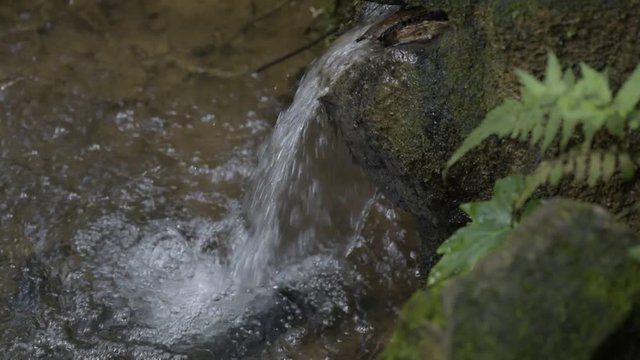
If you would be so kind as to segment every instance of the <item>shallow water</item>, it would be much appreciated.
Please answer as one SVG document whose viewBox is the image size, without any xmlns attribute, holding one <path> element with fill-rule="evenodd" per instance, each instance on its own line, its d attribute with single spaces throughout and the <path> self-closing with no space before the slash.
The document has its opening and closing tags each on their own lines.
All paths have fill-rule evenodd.
<svg viewBox="0 0 640 360">
<path fill-rule="evenodd" d="M 377 193 L 362 172 L 352 164 L 342 142 L 317 115 L 278 156 L 274 156 L 292 130 L 272 130 L 278 114 L 289 106 L 301 69 L 325 49 L 317 48 L 256 76 L 239 75 L 321 35 L 325 26 L 311 16 L 323 1 L 100 1 L 32 1 L 0 3 L 0 295 L 2 299 L 0 341 L 5 358 L 11 359 L 294 358 L 371 358 L 385 341 L 399 305 L 416 285 L 415 236 L 411 220 Z M 288 114 L 314 110 L 312 98 Z M 272 176 L 279 166 L 284 173 L 302 172 L 293 178 Z M 296 123 L 285 111 L 278 121 Z"/>
</svg>

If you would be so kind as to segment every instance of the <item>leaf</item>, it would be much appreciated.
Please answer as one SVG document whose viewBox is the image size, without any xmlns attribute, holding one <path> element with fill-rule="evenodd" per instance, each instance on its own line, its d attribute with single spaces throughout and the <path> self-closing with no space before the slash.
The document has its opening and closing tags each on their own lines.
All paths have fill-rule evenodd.
<svg viewBox="0 0 640 360">
<path fill-rule="evenodd" d="M 521 104 L 517 101 L 513 99 L 508 99 L 501 105 L 490 112 L 480 125 L 469 134 L 447 162 L 446 167 L 447 169 L 460 160 L 467 152 L 481 144 L 484 140 L 492 135 L 504 135 L 509 134 L 513 122 L 514 114 L 517 114 Z"/>
<path fill-rule="evenodd" d="M 640 129 L 640 110 L 639 110 L 631 113 L 631 114 L 629 117 L 629 125 L 630 129 L 637 130 L 639 127 Z"/>
<path fill-rule="evenodd" d="M 548 181 L 550 185 L 556 186 L 559 184 L 565 173 L 564 165 L 561 160 L 559 160 L 553 164 L 555 166 L 550 167 L 549 173 L 548 176 Z"/>
<path fill-rule="evenodd" d="M 617 151 L 592 150 L 594 137 L 603 129 L 623 140 L 629 135 L 626 129 L 640 129 L 640 109 L 635 108 L 640 101 L 640 64 L 613 99 L 606 72 L 599 72 L 585 64 L 581 64 L 581 76 L 578 80 L 570 69 L 564 73 L 556 56 L 550 52 L 544 81 L 540 81 L 530 74 L 519 69 L 516 73 L 521 83 L 521 102 L 510 98 L 491 112 L 454 153 L 447 163 L 447 169 L 489 136 L 508 137 L 522 141 L 528 141 L 530 146 L 540 145 L 540 151 L 546 157 L 550 147 L 558 140 L 559 156 L 554 159 L 542 162 L 526 180 L 523 190 L 516 202 L 518 209 L 543 184 L 558 185 L 563 177 L 572 174 L 576 183 L 584 182 L 593 187 L 600 181 L 609 181 L 618 169 L 626 179 L 634 175 L 638 167 L 638 163 L 627 156 L 622 157 Z M 578 134 L 580 128 L 583 135 Z"/>
<path fill-rule="evenodd" d="M 530 74 L 524 71 L 520 70 L 516 70 L 516 74 L 523 88 L 530 92 L 534 95 L 540 97 L 546 92 L 546 88 L 543 83 Z"/>
<path fill-rule="evenodd" d="M 548 91 L 554 94 L 561 93 L 565 90 L 566 84 L 562 77 L 562 70 L 561 66 L 557 57 L 551 50 L 548 54 L 548 58 L 547 65 L 544 82 Z"/>
<path fill-rule="evenodd" d="M 513 205 L 518 193 L 522 190 L 524 182 L 524 177 L 520 175 L 514 175 L 498 180 L 495 185 L 493 195 L 490 201 L 475 202 L 464 204 L 461 207 L 469 216 L 473 220 L 482 223 L 492 222 L 501 225 L 507 226 L 511 225 Z"/>
<path fill-rule="evenodd" d="M 522 209 L 520 220 L 525 219 L 532 214 L 541 207 L 544 203 L 541 199 L 533 198 L 526 202 Z"/>
<path fill-rule="evenodd" d="M 575 86 L 576 80 L 575 74 L 571 70 L 567 70 L 569 71 L 566 71 L 563 77 L 563 81 L 567 87 L 567 88 L 571 88 Z"/>
<path fill-rule="evenodd" d="M 496 181 L 492 198 L 486 201 L 463 204 L 462 209 L 471 217 L 471 222 L 457 231 L 438 248 L 438 253 L 444 255 L 429 274 L 428 285 L 433 286 L 452 277 L 462 274 L 472 269 L 477 262 L 503 243 L 511 229 L 513 206 L 514 201 L 517 195 L 521 190 L 523 185 L 523 176 L 515 175 Z"/>
<path fill-rule="evenodd" d="M 580 66 L 581 68 L 582 78 L 576 86 L 577 87 L 583 87 L 583 96 L 587 97 L 590 103 L 600 106 L 607 104 L 612 101 L 612 93 L 610 89 L 608 79 L 605 73 L 601 73 L 595 70 L 586 64 L 582 63 Z"/>
<path fill-rule="evenodd" d="M 618 157 L 619 165 L 621 173 L 623 180 L 629 180 L 633 178 L 637 170 L 637 166 L 630 157 L 628 153 L 621 153 Z"/>
<path fill-rule="evenodd" d="M 562 117 L 560 112 L 557 107 L 553 107 L 550 112 L 547 124 L 545 128 L 545 132 L 543 142 L 541 147 L 541 151 L 545 152 L 552 143 L 561 127 L 562 123 Z"/>
<path fill-rule="evenodd" d="M 538 166 L 533 172 L 525 178 L 524 186 L 522 190 L 518 195 L 515 202 L 515 209 L 520 209 L 531 197 L 535 192 L 542 184 L 546 183 L 548 179 L 553 168 L 552 161 L 542 161 Z"/>
<path fill-rule="evenodd" d="M 580 121 L 581 115 L 574 112 L 565 112 L 563 115 L 564 120 L 562 124 L 562 130 L 560 144 L 560 149 L 566 149 L 568 145 L 570 139 L 573 135 L 576 127 Z"/>
<path fill-rule="evenodd" d="M 615 172 L 616 168 L 616 154 L 613 152 L 607 152 L 603 154 L 602 165 L 602 180 L 606 182 L 610 180 Z"/>
<path fill-rule="evenodd" d="M 467 272 L 473 269 L 474 265 L 497 247 L 502 244 L 511 230 L 511 228 L 490 223 L 482 223 L 474 225 L 470 225 L 459 230 L 440 246 L 439 251 L 443 256 L 430 272 L 427 284 L 433 286 L 453 277 Z"/>
<path fill-rule="evenodd" d="M 602 166 L 601 168 L 602 163 L 601 154 L 596 152 L 592 154 L 591 153 L 589 171 L 587 183 L 588 183 L 589 187 L 594 187 L 598 182 L 602 173 Z"/>
<path fill-rule="evenodd" d="M 633 260 L 640 262 L 640 245 L 636 245 L 638 246 L 634 246 L 629 249 L 628 254 Z"/>
<path fill-rule="evenodd" d="M 614 105 L 617 109 L 621 117 L 626 117 L 633 110 L 640 100 L 640 65 L 638 65 L 627 81 L 623 85 L 618 92 L 614 101 Z"/>
<path fill-rule="evenodd" d="M 528 116 L 530 120 L 526 125 L 526 132 L 522 138 L 523 141 L 526 141 L 530 134 L 531 136 L 528 142 L 532 145 L 535 145 L 539 143 L 543 136 L 545 130 L 546 116 L 545 109 L 538 105 L 538 106 L 532 108 L 527 110 Z"/>
<path fill-rule="evenodd" d="M 578 156 L 572 161 L 574 161 L 576 165 L 575 169 L 574 178 L 574 182 L 577 183 L 585 181 L 587 178 L 587 160 L 588 160 L 586 156 Z"/>
<path fill-rule="evenodd" d="M 615 113 L 608 118 L 605 123 L 607 129 L 612 135 L 616 136 L 621 139 L 625 136 L 625 124 L 626 118 L 620 115 L 619 113 Z"/>
</svg>

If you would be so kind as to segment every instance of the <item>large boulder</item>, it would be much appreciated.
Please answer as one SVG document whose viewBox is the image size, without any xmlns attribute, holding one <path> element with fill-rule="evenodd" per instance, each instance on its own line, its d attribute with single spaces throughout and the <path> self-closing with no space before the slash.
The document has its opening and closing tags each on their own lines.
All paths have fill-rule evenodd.
<svg viewBox="0 0 640 360">
<path fill-rule="evenodd" d="M 624 332 L 638 327 L 631 315 L 640 291 L 640 265 L 628 256 L 629 248 L 640 243 L 636 233 L 618 222 L 604 210 L 598 207 L 566 200 L 552 202 L 536 212 L 514 230 L 505 245 L 481 261 L 470 274 L 451 280 L 438 288 L 417 292 L 403 310 L 397 329 L 382 359 L 453 359 L 457 360 L 556 359 L 589 360 L 597 354 L 596 359 L 617 358 L 611 354 L 628 354 L 629 358 L 638 358 L 636 339 L 624 342 Z M 619 328 L 624 329 L 622 335 L 618 334 L 607 340 Z"/>
<path fill-rule="evenodd" d="M 540 159 L 525 146 L 511 141 L 490 140 L 467 156 L 450 171 L 447 179 L 443 181 L 442 172 L 445 162 L 466 135 L 477 126 L 487 112 L 508 96 L 516 95 L 518 88 L 513 70 L 520 67 L 541 76 L 545 66 L 548 49 L 555 51 L 565 65 L 574 66 L 583 61 L 601 70 L 608 69 L 614 87 L 618 86 L 640 61 L 640 47 L 637 43 L 640 33 L 640 0 L 406 0 L 403 4 L 423 6 L 446 11 L 453 26 L 439 38 L 427 44 L 384 48 L 380 44 L 378 54 L 356 64 L 335 82 L 324 101 L 330 119 L 344 136 L 356 161 L 366 168 L 374 180 L 391 199 L 421 219 L 429 237 L 424 242 L 425 251 L 432 253 L 444 236 L 464 220 L 457 210 L 460 203 L 488 196 L 496 179 L 516 170 L 531 168 Z M 603 195 L 610 204 L 612 191 L 605 191 Z M 439 235 L 429 232 L 439 228 Z M 633 197 L 625 196 L 619 202 Z"/>
</svg>

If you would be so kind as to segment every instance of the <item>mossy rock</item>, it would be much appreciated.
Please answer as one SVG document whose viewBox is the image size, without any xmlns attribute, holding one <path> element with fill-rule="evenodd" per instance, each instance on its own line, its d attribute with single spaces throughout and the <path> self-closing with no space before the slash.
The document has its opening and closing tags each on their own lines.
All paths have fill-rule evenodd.
<svg viewBox="0 0 640 360">
<path fill-rule="evenodd" d="M 546 359 L 591 360 L 596 352 L 603 358 L 601 345 L 629 319 L 640 292 L 640 265 L 628 257 L 629 248 L 640 243 L 636 233 L 618 222 L 604 210 L 596 206 L 565 200 L 556 200 L 546 205 L 531 216 L 515 229 L 504 246 L 480 262 L 472 272 L 465 276 L 452 280 L 438 288 L 417 292 L 404 309 L 395 334 L 382 359 L 453 359 L 457 360 Z M 624 353 L 624 349 L 618 348 L 617 353 Z"/>
<path fill-rule="evenodd" d="M 429 228 L 440 233 L 440 238 L 445 238 L 449 219 L 461 218 L 458 212 L 457 201 L 444 202 L 448 199 L 459 199 L 464 196 L 454 185 L 444 183 L 440 171 L 448 152 L 452 150 L 449 140 L 457 129 L 438 84 L 445 80 L 442 65 L 432 47 L 388 48 L 377 45 L 373 55 L 350 65 L 350 70 L 334 81 L 328 94 L 321 99 L 330 120 L 342 134 L 356 161 L 364 167 L 386 195 L 393 201 L 425 221 L 429 222 Z M 438 241 L 429 241 L 433 246 L 430 252 L 434 251 Z"/>
<path fill-rule="evenodd" d="M 477 126 L 489 110 L 501 103 L 505 98 L 519 94 L 514 69 L 520 68 L 542 76 L 549 50 L 553 50 L 564 65 L 576 68 L 583 61 L 599 70 L 608 70 L 614 89 L 624 80 L 640 61 L 640 0 L 407 0 L 402 4 L 446 10 L 453 25 L 452 29 L 430 44 L 380 49 L 378 54 L 355 66 L 335 83 L 325 101 L 330 119 L 344 136 L 356 161 L 366 168 L 379 187 L 394 201 L 422 220 L 426 229 L 440 229 L 422 243 L 430 255 L 449 230 L 465 220 L 456 209 L 461 203 L 488 197 L 495 180 L 513 172 L 532 170 L 540 158 L 523 144 L 507 140 L 488 140 L 482 146 L 466 156 L 450 170 L 445 181 L 442 173 L 446 161 L 468 133 Z M 626 207 L 633 196 L 619 197 L 622 191 L 610 189 L 584 196 L 571 188 L 562 194 L 610 204 L 619 209 Z M 626 188 L 624 194 L 638 194 L 638 186 Z"/>
</svg>

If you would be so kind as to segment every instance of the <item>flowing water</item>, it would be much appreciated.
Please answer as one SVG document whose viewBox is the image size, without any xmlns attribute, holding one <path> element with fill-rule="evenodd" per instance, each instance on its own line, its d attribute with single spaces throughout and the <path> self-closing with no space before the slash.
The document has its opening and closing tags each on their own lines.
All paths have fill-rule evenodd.
<svg viewBox="0 0 640 360">
<path fill-rule="evenodd" d="M 364 43 L 353 42 L 359 31 L 344 35 L 310 67 L 300 81 L 293 100 L 288 100 L 299 70 L 315 54 L 309 53 L 258 76 L 235 76 L 323 33 L 310 25 L 321 1 L 183 1 L 32 1 L 0 4 L 0 249 L 0 356 L 9 359 L 178 359 L 281 358 L 340 359 L 373 358 L 385 342 L 400 305 L 416 286 L 415 236 L 411 220 L 376 192 L 363 172 L 352 163 L 346 147 L 328 123 L 317 101 L 334 78 L 369 51 Z"/>
<path fill-rule="evenodd" d="M 291 106 L 279 116 L 277 124 L 260 157 L 260 161 L 252 176 L 247 212 L 251 232 L 245 240 L 240 242 L 232 257 L 235 274 L 244 283 L 256 285 L 273 274 L 264 271 L 273 268 L 275 260 L 281 265 L 296 261 L 302 256 L 316 252 L 321 248 L 333 248 L 333 252 L 345 244 L 344 235 L 352 232 L 354 222 L 373 192 L 362 173 L 352 165 L 348 151 L 335 137 L 321 113 L 318 99 L 325 93 L 333 78 L 338 77 L 352 63 L 367 54 L 364 43 L 355 41 L 362 29 L 357 29 L 339 38 L 326 53 L 314 63 L 301 81 Z M 280 242 L 289 238 L 293 243 L 283 248 Z M 348 223 L 345 230 L 339 222 L 333 223 L 336 218 Z"/>
</svg>

